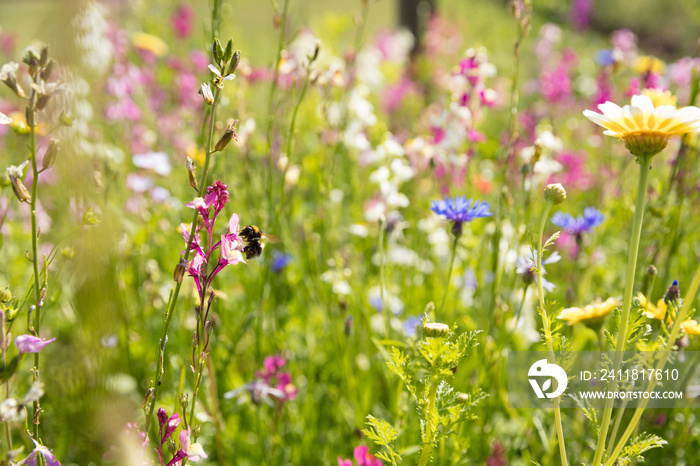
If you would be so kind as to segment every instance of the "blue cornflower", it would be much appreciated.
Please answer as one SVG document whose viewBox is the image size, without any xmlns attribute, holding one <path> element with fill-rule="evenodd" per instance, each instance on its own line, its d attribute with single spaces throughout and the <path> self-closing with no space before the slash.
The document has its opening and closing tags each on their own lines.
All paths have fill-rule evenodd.
<svg viewBox="0 0 700 466">
<path fill-rule="evenodd" d="M 615 64 L 616 60 L 615 56 L 613 51 L 608 49 L 602 49 L 597 52 L 596 57 L 596 61 L 599 65 L 604 66 L 611 65 Z"/>
<path fill-rule="evenodd" d="M 403 329 L 404 335 L 408 337 L 412 337 L 416 335 L 417 329 L 421 324 L 423 316 L 412 316 L 405 320 L 403 324 Z"/>
<path fill-rule="evenodd" d="M 273 258 L 271 266 L 274 273 L 278 273 L 282 271 L 292 260 L 292 256 L 285 253 L 281 253 L 277 251 L 273 251 Z"/>
<path fill-rule="evenodd" d="M 564 229 L 569 234 L 580 237 L 583 233 L 587 233 L 591 231 L 591 229 L 601 224 L 606 217 L 594 207 L 589 207 L 583 210 L 585 215 L 574 218 L 572 215 L 558 212 L 552 216 L 552 223 Z"/>
<path fill-rule="evenodd" d="M 437 214 L 445 217 L 445 218 L 454 222 L 452 232 L 458 237 L 461 233 L 461 227 L 462 223 L 471 221 L 477 218 L 487 217 L 491 216 L 490 207 L 488 203 L 477 200 L 467 199 L 463 196 L 453 198 L 447 198 L 443 200 L 434 200 L 431 205 L 431 210 Z"/>
</svg>

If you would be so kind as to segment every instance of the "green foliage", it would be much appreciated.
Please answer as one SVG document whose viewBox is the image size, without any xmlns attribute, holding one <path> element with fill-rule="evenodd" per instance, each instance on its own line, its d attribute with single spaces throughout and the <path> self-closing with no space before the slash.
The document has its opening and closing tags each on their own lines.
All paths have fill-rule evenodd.
<svg viewBox="0 0 700 466">
<path fill-rule="evenodd" d="M 620 457 L 617 462 L 621 466 L 627 466 L 634 463 L 644 462 L 644 458 L 642 454 L 652 449 L 661 448 L 668 443 L 660 437 L 656 435 L 643 432 L 636 437 L 631 443 L 623 449 Z"/>
<path fill-rule="evenodd" d="M 395 465 L 402 461 L 401 456 L 393 449 L 392 444 L 394 440 L 398 437 L 398 432 L 388 423 L 372 416 L 368 414 L 366 423 L 369 427 L 362 430 L 362 433 L 369 439 L 373 441 L 378 445 L 385 447 L 387 451 L 378 453 L 376 456 Z"/>
</svg>

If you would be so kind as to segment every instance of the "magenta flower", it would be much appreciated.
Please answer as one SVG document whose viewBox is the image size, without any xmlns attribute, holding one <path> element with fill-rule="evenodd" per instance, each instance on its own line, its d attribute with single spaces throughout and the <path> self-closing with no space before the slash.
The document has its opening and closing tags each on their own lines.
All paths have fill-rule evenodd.
<svg viewBox="0 0 700 466">
<path fill-rule="evenodd" d="M 20 353 L 37 353 L 41 351 L 44 347 L 56 340 L 55 338 L 48 340 L 43 340 L 40 338 L 30 335 L 21 335 L 15 338 L 15 343 Z"/>
<path fill-rule="evenodd" d="M 43 458 L 43 463 L 47 466 L 61 466 L 59 461 L 55 459 L 55 458 L 51 450 L 42 445 L 38 444 L 33 438 L 32 440 L 35 445 L 35 449 L 23 460 L 17 463 L 17 466 L 37 466 L 38 462 L 38 457 L 40 454 Z"/>
<path fill-rule="evenodd" d="M 200 460 L 208 457 L 199 443 L 191 443 L 190 440 L 191 432 L 189 426 L 188 429 L 181 432 L 179 436 L 180 442 L 180 448 L 167 466 L 173 466 L 182 464 L 182 460 L 186 459 L 193 462 L 197 462 Z"/>
<path fill-rule="evenodd" d="M 355 448 L 353 453 L 356 460 L 358 466 L 382 466 L 382 462 L 373 455 L 368 452 L 368 447 L 363 445 Z"/>
<path fill-rule="evenodd" d="M 349 459 L 342 459 L 342 457 L 338 456 L 337 458 L 338 466 L 354 466 L 352 461 Z"/>
<path fill-rule="evenodd" d="M 164 408 L 160 408 L 158 411 L 158 416 L 160 427 L 161 441 L 161 445 L 176 431 L 182 420 L 179 417 L 179 413 L 174 414 L 168 418 L 167 414 Z"/>
<path fill-rule="evenodd" d="M 192 6 L 187 3 L 181 3 L 178 7 L 174 14 L 171 17 L 171 22 L 173 29 L 181 40 L 189 36 L 192 29 L 192 25 L 194 17 L 194 10 Z"/>
</svg>

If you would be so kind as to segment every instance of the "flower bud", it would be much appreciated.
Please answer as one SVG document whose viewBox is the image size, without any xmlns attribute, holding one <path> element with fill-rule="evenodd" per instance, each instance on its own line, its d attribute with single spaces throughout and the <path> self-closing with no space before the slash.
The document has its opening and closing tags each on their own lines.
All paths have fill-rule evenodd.
<svg viewBox="0 0 700 466">
<path fill-rule="evenodd" d="M 212 50 L 212 54 L 214 61 L 217 66 L 219 66 L 223 57 L 224 51 L 222 47 L 218 38 L 215 38 L 213 43 Z"/>
<path fill-rule="evenodd" d="M 0 80 L 4 82 L 16 95 L 23 98 L 26 97 L 24 92 L 17 82 L 16 75 L 19 66 L 16 62 L 11 62 L 3 65 L 0 69 Z"/>
<path fill-rule="evenodd" d="M 545 200 L 550 201 L 555 205 L 562 203 L 566 198 L 566 192 L 564 188 L 561 184 L 557 183 L 558 184 L 551 184 L 546 186 L 544 193 Z"/>
<path fill-rule="evenodd" d="M 51 138 L 47 149 L 44 155 L 42 162 L 42 168 L 45 170 L 52 167 L 54 164 L 60 148 L 60 141 L 55 138 Z"/>
<path fill-rule="evenodd" d="M 198 92 L 202 97 L 206 104 L 212 105 L 214 101 L 214 97 L 211 90 L 209 83 L 202 83 L 200 88 Z"/>
<path fill-rule="evenodd" d="M 445 337 L 449 333 L 450 329 L 448 325 L 441 323 L 435 323 L 427 322 L 422 325 L 423 332 L 426 337 Z"/>
<path fill-rule="evenodd" d="M 228 43 L 227 43 L 225 51 L 223 55 L 223 62 L 224 64 L 228 63 L 231 58 L 233 54 L 233 40 L 229 39 Z"/>
<path fill-rule="evenodd" d="M 464 404 L 470 401 L 470 395 L 466 393 L 459 393 L 456 399 L 457 402 L 461 404 Z"/>
<path fill-rule="evenodd" d="M 96 213 L 92 212 L 90 207 L 87 212 L 83 215 L 83 224 L 91 226 L 98 224 L 100 221 Z"/>
<path fill-rule="evenodd" d="M 73 117 L 68 113 L 64 111 L 63 111 L 59 117 L 59 121 L 62 126 L 68 126 L 68 127 L 72 126 L 73 122 Z"/>
<path fill-rule="evenodd" d="M 40 52 L 39 65 L 42 67 L 46 67 L 48 64 L 49 59 L 48 56 L 48 45 L 43 45 Z"/>
<path fill-rule="evenodd" d="M 10 181 L 13 191 L 20 202 L 28 202 L 31 200 L 31 196 L 26 188 L 23 183 L 22 178 L 24 175 L 23 170 L 27 163 L 26 161 L 18 167 L 12 166 L 7 169 L 6 172 L 10 179 Z"/>
<path fill-rule="evenodd" d="M 171 456 L 175 456 L 178 451 L 178 449 L 175 443 L 171 440 L 168 444 L 168 449 Z"/>
<path fill-rule="evenodd" d="M 26 64 L 31 67 L 36 67 L 39 63 L 40 58 L 38 53 L 34 48 L 30 46 L 25 49 L 24 54 L 22 61 Z"/>
<path fill-rule="evenodd" d="M 309 64 L 315 61 L 318 57 L 320 50 L 320 42 L 318 39 L 315 41 L 315 45 L 314 50 L 312 54 L 308 56 L 309 60 Z"/>
<path fill-rule="evenodd" d="M 9 301 L 12 297 L 11 291 L 10 291 L 9 287 L 4 287 L 6 288 L 0 289 L 0 303 L 5 303 Z"/>
<path fill-rule="evenodd" d="M 236 125 L 239 120 L 234 120 L 233 123 L 228 124 L 227 128 L 224 134 L 220 139 L 215 146 L 215 151 L 222 151 L 229 143 L 233 139 L 238 140 L 238 136 L 236 132 Z"/>
<path fill-rule="evenodd" d="M 241 52 L 240 50 L 237 50 L 233 55 L 230 62 L 228 70 L 226 74 L 229 75 L 235 72 L 240 62 Z"/>
<path fill-rule="evenodd" d="M 49 80 L 55 68 L 56 64 L 57 63 L 53 60 L 49 60 L 49 61 L 43 69 L 40 74 L 41 80 L 42 78 L 45 82 Z"/>
<path fill-rule="evenodd" d="M 652 264 L 648 267 L 646 274 L 651 277 L 655 277 L 658 275 L 658 271 L 656 267 Z"/>
<path fill-rule="evenodd" d="M 188 178 L 190 186 L 197 190 L 198 184 L 196 177 L 196 173 L 195 172 L 196 168 L 192 159 L 188 156 L 186 159 L 186 165 L 188 174 Z"/>
<path fill-rule="evenodd" d="M 161 427 L 167 423 L 168 419 L 167 413 L 166 413 L 165 409 L 161 407 L 158 411 L 157 414 L 160 428 Z"/>
<path fill-rule="evenodd" d="M 345 321 L 344 326 L 344 333 L 346 337 L 348 337 L 352 334 L 353 324 L 353 316 L 349 315 Z"/>
</svg>

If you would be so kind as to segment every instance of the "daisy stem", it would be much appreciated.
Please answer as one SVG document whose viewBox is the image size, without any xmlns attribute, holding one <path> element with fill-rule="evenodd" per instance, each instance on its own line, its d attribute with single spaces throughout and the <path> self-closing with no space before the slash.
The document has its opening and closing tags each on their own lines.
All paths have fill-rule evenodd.
<svg viewBox="0 0 700 466">
<path fill-rule="evenodd" d="M 621 321 L 613 359 L 613 370 L 617 372 L 620 368 L 627 338 L 628 323 L 633 293 L 636 269 L 646 198 L 651 159 L 652 155 L 639 156 L 640 166 L 640 174 L 638 182 L 637 196 L 631 234 L 623 302 Z M 604 449 L 612 414 L 614 399 L 608 398 L 605 404 L 602 416 L 601 428 L 599 434 L 597 446 L 592 464 L 598 466 L 603 458 Z M 617 381 L 612 379 L 609 383 L 609 390 L 615 391 L 617 387 Z"/>
<path fill-rule="evenodd" d="M 451 255 L 450 265 L 449 266 L 447 279 L 445 285 L 445 289 L 442 300 L 440 308 L 439 313 L 435 315 L 435 320 L 438 321 L 438 314 L 442 316 L 443 311 L 448 293 L 456 254 L 457 245 L 459 240 L 459 236 L 455 235 L 452 248 Z"/>
<path fill-rule="evenodd" d="M 698 265 L 687 294 L 683 301 L 683 305 L 680 312 L 674 321 L 671 332 L 661 357 L 656 366 L 655 371 L 662 371 L 670 355 L 672 349 L 680 334 L 680 325 L 686 318 L 696 294 L 700 283 L 700 263 Z M 610 466 L 614 465 L 618 458 L 627 441 L 635 430 L 643 412 L 650 399 L 645 397 L 640 404 L 635 410 L 625 430 L 605 464 L 605 466 Z M 649 382 L 646 391 L 649 392 L 654 388 L 656 381 L 653 377 Z"/>
<path fill-rule="evenodd" d="M 551 200 L 547 200 L 540 224 L 537 246 L 537 278 L 539 301 L 540 307 L 542 311 L 543 325 L 543 329 L 550 363 L 555 363 L 554 358 L 553 342 L 550 323 L 546 315 L 546 310 L 544 298 L 543 276 L 542 272 L 543 240 L 544 230 L 547 218 L 553 204 Z M 560 401 L 558 397 L 554 399 L 555 421 L 558 442 L 562 466 L 568 466 L 561 416 Z"/>
</svg>

